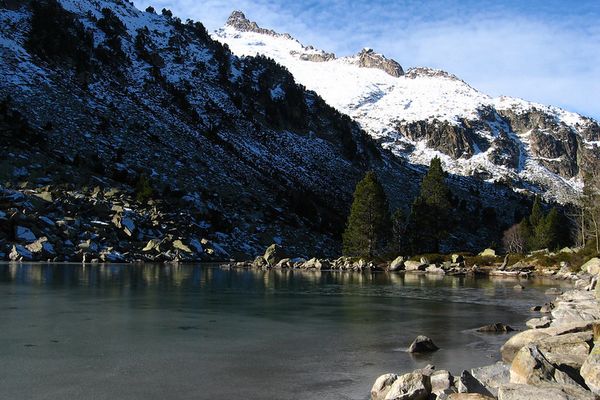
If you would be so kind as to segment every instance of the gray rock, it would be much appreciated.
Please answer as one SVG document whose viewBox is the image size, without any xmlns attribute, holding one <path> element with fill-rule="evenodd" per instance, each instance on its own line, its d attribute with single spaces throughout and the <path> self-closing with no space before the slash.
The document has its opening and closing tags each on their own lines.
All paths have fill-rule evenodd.
<svg viewBox="0 0 600 400">
<path fill-rule="evenodd" d="M 464 261 L 464 257 L 462 255 L 458 254 L 452 254 L 451 256 L 451 260 L 453 264 L 455 264 L 460 263 Z"/>
<path fill-rule="evenodd" d="M 418 372 L 413 372 L 411 373 L 405 374 L 399 377 L 394 381 L 385 397 L 385 400 L 428 400 L 431 390 L 431 386 L 430 377 Z"/>
<path fill-rule="evenodd" d="M 29 243 L 33 242 L 37 239 L 34 233 L 28 228 L 21 226 L 17 226 L 15 229 L 15 236 L 18 241 Z"/>
<path fill-rule="evenodd" d="M 593 349 L 584 362 L 580 370 L 580 375 L 585 381 L 585 383 L 594 394 L 600 396 L 600 347 L 597 343 Z"/>
<path fill-rule="evenodd" d="M 537 385 L 530 385 L 509 383 L 500 387 L 498 393 L 498 400 L 593 400 L 594 398 L 591 392 L 569 385 L 564 386 L 554 383 L 545 383 Z"/>
<path fill-rule="evenodd" d="M 519 284 L 513 286 L 513 290 L 520 291 L 525 289 L 525 287 Z"/>
<path fill-rule="evenodd" d="M 550 288 L 546 290 L 545 293 L 547 295 L 557 296 L 562 294 L 564 292 L 558 288 Z"/>
<path fill-rule="evenodd" d="M 505 324 L 501 323 L 493 323 L 495 324 L 486 325 L 476 329 L 478 332 L 495 333 L 506 333 L 514 331 L 515 330 L 511 327 Z"/>
<path fill-rule="evenodd" d="M 421 261 L 414 261 L 408 260 L 404 262 L 405 270 L 408 271 L 424 271 L 428 265 L 420 262 Z"/>
<path fill-rule="evenodd" d="M 383 400 L 386 396 L 390 389 L 392 385 L 397 379 L 398 375 L 392 373 L 388 373 L 380 376 L 376 380 L 371 390 L 371 400 Z"/>
<path fill-rule="evenodd" d="M 536 341 L 544 338 L 551 335 L 542 329 L 537 329 L 535 330 L 528 330 L 518 333 L 510 338 L 501 348 L 501 353 L 502 359 L 506 364 L 511 364 L 515 356 L 520 349 L 524 346 Z"/>
<path fill-rule="evenodd" d="M 433 352 L 439 349 L 428 336 L 420 335 L 410 344 L 408 351 L 411 353 L 424 353 Z"/>
<path fill-rule="evenodd" d="M 436 274 L 444 275 L 445 273 L 445 271 L 441 268 L 434 264 L 430 264 L 432 265 L 427 266 L 425 270 L 425 271 L 429 273 Z"/>
<path fill-rule="evenodd" d="M 483 367 L 471 369 L 470 372 L 471 376 L 483 385 L 493 396 L 497 396 L 499 387 L 504 384 L 509 383 L 510 379 L 510 371 L 508 366 L 502 362 L 497 362 L 497 363 Z"/>
<path fill-rule="evenodd" d="M 544 355 L 546 359 L 554 365 L 559 367 L 564 366 L 569 367 L 576 370 L 580 369 L 591 350 L 592 336 L 591 331 L 583 331 L 585 332 L 569 333 L 555 336 L 551 336 L 538 340 L 536 343 L 539 349 Z"/>
<path fill-rule="evenodd" d="M 480 255 L 478 256 L 487 257 L 495 257 L 496 255 L 495 249 L 487 248 L 478 254 Z"/>
<path fill-rule="evenodd" d="M 528 327 L 534 329 L 546 328 L 551 325 L 550 324 L 552 320 L 547 316 L 543 316 L 540 318 L 533 318 L 527 321 L 526 324 Z"/>
<path fill-rule="evenodd" d="M 550 382 L 554 381 L 554 376 L 555 368 L 546 358 L 536 345 L 530 344 L 521 348 L 517 353 L 512 362 L 510 370 L 510 382 L 520 384 L 538 384 L 544 382 Z"/>
<path fill-rule="evenodd" d="M 271 266 L 275 265 L 282 259 L 287 257 L 283 249 L 280 245 L 276 244 L 271 244 L 265 251 L 263 257 L 266 262 Z"/>
<path fill-rule="evenodd" d="M 391 271 L 398 271 L 404 269 L 405 258 L 403 256 L 399 256 L 393 260 L 390 264 L 389 269 Z"/>
<path fill-rule="evenodd" d="M 485 395 L 477 393 L 452 393 L 448 395 L 445 399 L 450 400 L 495 400 L 495 397 Z M 439 396 L 436 400 L 441 400 Z"/>
<path fill-rule="evenodd" d="M 459 393 L 476 393 L 481 394 L 487 396 L 493 396 L 492 392 L 481 382 L 477 379 L 468 371 L 464 370 L 458 380 L 457 384 L 457 388 Z"/>
<path fill-rule="evenodd" d="M 365 48 L 357 55 L 358 59 L 358 63 L 359 67 L 368 68 L 374 68 L 382 70 L 392 76 L 397 77 L 404 75 L 404 72 L 400 64 L 393 60 L 387 58 L 380 54 L 375 53 L 372 49 Z"/>
<path fill-rule="evenodd" d="M 432 393 L 437 395 L 443 392 L 452 388 L 454 384 L 454 378 L 448 371 L 444 370 L 440 370 L 432 373 L 430 377 L 431 389 Z"/>
<path fill-rule="evenodd" d="M 33 255 L 28 249 L 21 245 L 12 245 L 12 249 L 9 255 L 9 260 L 14 261 L 29 261 L 33 260 Z"/>
<path fill-rule="evenodd" d="M 581 270 L 588 273 L 592 275 L 599 275 L 600 273 L 600 258 L 596 257 L 594 257 L 585 263 L 581 266 Z"/>
</svg>

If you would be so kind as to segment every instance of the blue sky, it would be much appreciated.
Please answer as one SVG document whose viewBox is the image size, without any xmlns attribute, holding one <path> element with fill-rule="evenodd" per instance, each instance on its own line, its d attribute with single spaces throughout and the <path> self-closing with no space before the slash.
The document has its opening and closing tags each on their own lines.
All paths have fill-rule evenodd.
<svg viewBox="0 0 600 400">
<path fill-rule="evenodd" d="M 422 66 L 440 68 L 455 74 L 476 88 L 491 95 L 510 95 L 545 104 L 556 105 L 600 119 L 600 0 L 577 1 L 520 1 L 428 0 L 382 1 L 315 0 L 301 1 L 234 0 L 228 1 L 206 0 L 133 0 L 140 9 L 152 4 L 156 9 L 169 8 L 182 19 L 190 18 L 203 22 L 209 31 L 219 28 L 235 8 L 243 11 L 249 19 L 257 21 L 259 25 L 281 32 L 287 32 L 305 44 L 310 44 L 341 56 L 354 54 L 364 47 L 370 47 L 400 62 L 403 67 Z"/>
</svg>

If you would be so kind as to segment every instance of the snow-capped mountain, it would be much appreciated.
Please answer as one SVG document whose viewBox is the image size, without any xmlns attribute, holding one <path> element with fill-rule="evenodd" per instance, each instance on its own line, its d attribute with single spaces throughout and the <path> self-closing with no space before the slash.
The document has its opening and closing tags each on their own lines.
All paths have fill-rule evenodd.
<svg viewBox="0 0 600 400">
<path fill-rule="evenodd" d="M 368 170 L 374 170 L 384 186 L 393 212 L 399 208 L 408 214 L 426 168 L 409 161 L 424 140 L 423 153 L 429 156 L 433 148 L 457 155 L 458 163 L 470 160 L 464 154 L 486 152 L 486 136 L 473 128 L 492 123 L 462 120 L 426 120 L 417 114 L 408 122 L 394 122 L 395 117 L 369 112 L 403 85 L 428 82 L 433 88 L 446 81 L 470 93 L 477 93 L 456 79 L 430 70 L 404 70 L 398 63 L 366 50 L 354 57 L 344 58 L 303 46 L 288 36 L 262 29 L 236 13 L 222 34 L 236 50 L 266 48 L 295 74 L 267 57 L 238 57 L 218 41 L 213 40 L 200 22 L 182 21 L 167 10 L 139 10 L 124 0 L 0 0 L 0 155 L 0 259 L 18 259 L 36 251 L 36 259 L 80 260 L 97 258 L 159 261 L 253 256 L 274 242 L 283 244 L 292 255 L 336 255 L 355 186 Z M 478 250 L 500 239 L 502 231 L 526 214 L 529 201 L 511 188 L 452 173 L 447 180 L 453 192 L 453 232 L 443 245 L 444 250 Z M 319 93 L 339 109 L 354 117 L 390 151 L 383 148 L 350 117 L 330 106 Z M 499 128 L 507 121 L 493 109 L 487 112 Z M 500 139 L 488 133 L 495 147 Z M 336 80 L 353 83 L 337 86 Z M 539 137 L 547 142 L 556 136 Z M 313 74 L 322 76 L 310 83 Z"/>
<path fill-rule="evenodd" d="M 517 189 L 537 188 L 550 199 L 569 200 L 581 190 L 581 166 L 584 159 L 599 160 L 600 127 L 596 121 L 559 108 L 541 105 L 510 97 L 492 97 L 480 92 L 452 74 L 428 68 L 412 68 L 405 71 L 398 62 L 388 59 L 371 49 L 364 49 L 354 56 L 342 57 L 304 45 L 289 35 L 262 28 L 247 19 L 242 12 L 234 11 L 225 26 L 214 33 L 216 39 L 227 44 L 234 54 L 241 56 L 264 55 L 285 66 L 301 84 L 314 91 L 335 108 L 350 116 L 385 148 L 413 163 L 428 164 L 432 157 L 440 156 L 449 171 L 456 174 L 479 177 L 490 182 L 509 182 Z"/>
</svg>

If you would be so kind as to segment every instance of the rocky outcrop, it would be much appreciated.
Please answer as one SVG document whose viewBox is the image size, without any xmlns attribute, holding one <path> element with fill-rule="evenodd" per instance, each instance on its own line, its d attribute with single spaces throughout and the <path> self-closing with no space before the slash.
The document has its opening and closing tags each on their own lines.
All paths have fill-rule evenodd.
<svg viewBox="0 0 600 400">
<path fill-rule="evenodd" d="M 404 75 L 404 71 L 400 64 L 394 60 L 388 59 L 384 56 L 380 54 L 376 53 L 371 49 L 365 48 L 356 55 L 357 61 L 358 66 L 364 68 L 374 68 L 382 70 L 388 74 L 395 77 L 399 77 Z"/>
</svg>

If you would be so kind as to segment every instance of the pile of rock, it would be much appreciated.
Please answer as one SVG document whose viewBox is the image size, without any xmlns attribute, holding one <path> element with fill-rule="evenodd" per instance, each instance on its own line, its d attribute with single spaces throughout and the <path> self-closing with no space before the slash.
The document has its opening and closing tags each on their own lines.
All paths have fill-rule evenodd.
<svg viewBox="0 0 600 400">
<path fill-rule="evenodd" d="M 186 261 L 219 259 L 228 258 L 228 254 L 218 242 L 222 238 L 209 233 L 199 218 L 205 210 L 199 210 L 194 206 L 182 207 L 186 212 L 170 212 L 170 205 L 160 201 L 149 201 L 143 204 L 136 201 L 130 191 L 98 186 L 88 189 L 73 190 L 69 188 L 45 186 L 40 188 L 21 190 L 14 190 L 0 187 L 0 260 L 17 261 L 62 261 L 95 262 L 158 261 Z"/>
<path fill-rule="evenodd" d="M 600 284 L 596 289 L 597 274 L 600 270 L 600 260 L 592 260 L 577 276 L 576 285 L 583 289 L 574 289 L 560 295 L 551 303 L 533 308 L 545 314 L 526 323 L 531 329 L 513 335 L 501 348 L 502 361 L 495 364 L 462 372 L 459 377 L 454 377 L 447 371 L 436 371 L 431 367 L 402 375 L 386 374 L 378 378 L 372 388 L 371 395 L 372 400 L 451 399 L 492 399 L 507 400 L 530 399 L 591 400 L 600 397 L 600 304 L 599 298 Z M 492 324 L 483 331 L 508 332 L 510 328 L 500 324 Z"/>
</svg>

